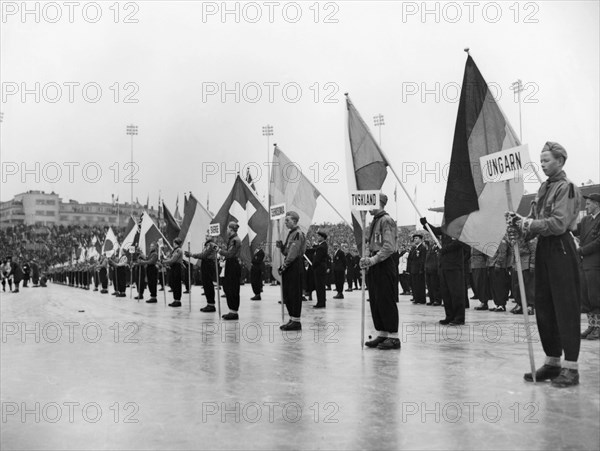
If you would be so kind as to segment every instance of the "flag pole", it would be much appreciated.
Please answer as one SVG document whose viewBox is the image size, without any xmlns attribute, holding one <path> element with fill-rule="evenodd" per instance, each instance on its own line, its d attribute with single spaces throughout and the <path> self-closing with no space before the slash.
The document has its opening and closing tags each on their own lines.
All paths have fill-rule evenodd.
<svg viewBox="0 0 600 451">
<path fill-rule="evenodd" d="M 220 297 L 221 299 L 220 290 L 219 273 L 218 256 L 218 252 L 216 252 L 215 257 L 215 265 L 217 289 L 217 301 L 218 313 L 219 319 L 221 316 L 221 312 Z"/>
<path fill-rule="evenodd" d="M 281 310 L 282 326 L 284 323 L 284 316 L 285 318 L 284 309 L 284 298 L 283 293 L 284 295 L 283 288 L 283 274 L 281 274 L 280 292 L 281 298 Z M 279 237 L 281 240 L 280 229 L 280 219 L 277 219 L 277 228 Z"/>
<path fill-rule="evenodd" d="M 521 300 L 521 306 L 523 314 L 528 344 L 528 350 L 533 381 L 536 384 L 536 371 L 533 352 L 533 348 L 531 336 L 531 332 L 528 314 L 526 295 L 522 270 L 518 240 L 513 241 L 513 252 L 517 269 L 517 273 Z M 514 211 L 511 193 L 510 180 L 507 180 L 505 183 L 508 208 L 509 211 Z"/>
<path fill-rule="evenodd" d="M 337 213 L 344 223 L 351 227 L 352 227 L 351 225 L 338 211 L 328 200 L 321 192 L 321 196 L 329 206 L 333 209 L 335 213 Z"/>
<path fill-rule="evenodd" d="M 361 271 L 362 275 L 361 292 L 361 348 L 365 349 L 364 348 L 364 342 L 365 320 L 366 301 L 365 296 L 366 274 L 366 268 L 362 268 Z M 366 233 L 366 212 L 361 211 L 362 239 L 362 244 L 361 246 L 362 252 L 363 259 L 366 255 L 366 247 L 365 243 Z"/>
<path fill-rule="evenodd" d="M 423 217 L 423 216 L 403 184 L 391 165 L 388 162 L 388 166 L 396 178 L 402 189 L 405 193 L 419 217 L 419 218 Z M 424 225 L 437 246 L 441 248 L 441 245 L 433 232 L 428 224 Z M 387 157 L 383 152 L 384 151 L 380 149 L 381 152 L 386 161 L 389 161 Z"/>
<path fill-rule="evenodd" d="M 191 242 L 188 242 L 188 253 L 190 257 L 188 257 L 188 282 L 189 288 L 188 292 L 189 304 L 189 312 L 191 312 L 191 294 L 192 288 L 191 269 Z"/>
<path fill-rule="evenodd" d="M 160 259 L 160 264 L 161 268 L 160 269 L 163 285 L 163 290 L 164 306 L 166 309 L 167 304 L 166 303 L 166 292 L 165 275 L 163 261 L 163 255 L 162 246 L 161 246 L 159 251 Z"/>
<path fill-rule="evenodd" d="M 138 266 L 138 282 L 139 284 L 137 288 L 138 290 L 138 303 L 139 303 L 141 295 L 141 267 L 143 266 L 139 265 Z"/>
</svg>

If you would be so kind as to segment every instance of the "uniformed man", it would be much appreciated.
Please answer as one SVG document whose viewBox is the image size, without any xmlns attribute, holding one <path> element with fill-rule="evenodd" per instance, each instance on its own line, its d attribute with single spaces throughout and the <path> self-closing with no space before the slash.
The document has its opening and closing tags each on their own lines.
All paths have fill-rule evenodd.
<svg viewBox="0 0 600 451">
<path fill-rule="evenodd" d="M 581 338 L 586 338 L 589 340 L 598 340 L 600 337 L 600 193 L 594 193 L 584 197 L 586 200 L 585 208 L 586 207 L 587 216 L 583 218 L 577 230 L 580 241 L 578 251 L 579 255 L 582 259 L 583 278 L 582 279 L 582 305 L 583 311 L 587 313 L 589 327 L 581 334 Z"/>
<path fill-rule="evenodd" d="M 190 254 L 186 251 L 185 253 L 186 257 L 197 258 L 200 265 L 201 280 L 207 302 L 206 306 L 199 310 L 203 312 L 216 312 L 215 301 L 215 295 L 214 282 L 216 282 L 216 258 L 218 247 L 214 240 L 211 236 L 207 235 L 202 253 Z"/>
<path fill-rule="evenodd" d="M 262 250 L 262 243 L 261 246 L 255 250 L 251 263 L 251 272 L 250 276 L 251 280 L 251 284 L 254 295 L 250 300 L 257 301 L 261 300 L 261 294 L 263 290 L 262 276 L 264 269 L 264 263 L 265 253 L 263 249 Z"/>
<path fill-rule="evenodd" d="M 113 260 L 109 260 L 109 264 L 113 267 L 115 271 L 116 291 L 116 297 L 126 297 L 126 282 L 127 270 L 129 266 L 127 255 L 123 252 L 117 259 Z M 115 252 L 115 257 L 117 254 Z"/>
<path fill-rule="evenodd" d="M 170 271 L 169 272 L 169 282 L 173 295 L 174 301 L 168 305 L 175 308 L 181 307 L 182 285 L 182 269 L 183 253 L 181 247 L 183 241 L 179 238 L 175 238 L 173 242 L 174 247 L 169 257 L 163 261 L 164 265 L 169 267 Z"/>
<path fill-rule="evenodd" d="M 352 292 L 353 290 L 354 271 L 353 258 L 351 252 L 349 251 L 348 246 L 344 243 L 342 248 L 345 253 L 346 263 L 346 280 L 348 287 L 345 291 L 348 292 Z"/>
<path fill-rule="evenodd" d="M 464 325 L 465 321 L 466 295 L 465 278 L 464 253 L 468 251 L 468 247 L 457 240 L 444 233 L 441 228 L 428 224 L 432 231 L 436 236 L 441 235 L 440 264 L 440 291 L 444 306 L 445 314 L 445 318 L 439 321 L 439 324 L 457 326 Z M 424 217 L 419 220 L 425 228 L 428 223 L 427 219 Z"/>
<path fill-rule="evenodd" d="M 427 258 L 427 250 L 423 242 L 423 233 L 415 233 L 413 236 L 413 246 L 409 254 L 408 261 L 408 271 L 411 277 L 411 284 L 413 296 L 413 303 L 418 304 L 426 304 L 425 266 L 426 256 Z"/>
<path fill-rule="evenodd" d="M 285 243 L 283 243 L 279 240 L 275 243 L 285 258 L 282 264 L 278 270 L 282 277 L 283 302 L 285 303 L 290 319 L 288 323 L 280 326 L 280 330 L 302 330 L 300 319 L 302 304 L 302 279 L 304 267 L 304 255 L 306 247 L 306 237 L 297 224 L 299 220 L 299 215 L 294 211 L 288 211 L 284 219 L 285 224 L 289 231 Z"/>
<path fill-rule="evenodd" d="M 148 303 L 157 303 L 157 281 L 158 269 L 157 271 L 158 253 L 156 241 L 150 244 L 150 251 L 146 259 L 142 257 L 138 258 L 137 263 L 140 267 L 141 280 L 140 299 L 143 299 L 144 285 L 145 287 L 144 274 L 147 280 L 147 283 L 150 294 L 150 299 L 145 302 Z"/>
<path fill-rule="evenodd" d="M 512 242 L 522 236 L 539 236 L 536 250 L 535 267 L 535 293 L 536 317 L 539 334 L 546 357 L 545 364 L 536 371 L 536 381 L 551 380 L 554 387 L 567 387 L 579 384 L 578 359 L 580 348 L 580 307 L 578 297 L 580 290 L 580 283 L 578 266 L 579 258 L 570 230 L 574 230 L 582 197 L 576 185 L 568 180 L 563 168 L 567 158 L 567 152 L 559 143 L 547 142 L 543 148 L 540 157 L 542 169 L 548 179 L 542 184 L 532 205 L 530 214 L 526 219 L 509 212 L 510 223 L 508 229 L 509 236 Z M 526 381 L 533 381 L 532 373 L 526 373 L 524 377 Z M 564 351 L 564 360 L 561 367 L 561 356 Z"/>
<path fill-rule="evenodd" d="M 227 246 L 223 249 L 219 250 L 219 255 L 225 258 L 225 270 L 223 287 L 225 292 L 229 313 L 222 315 L 222 318 L 226 320 L 235 320 L 239 319 L 238 313 L 240 302 L 240 289 L 241 267 L 239 259 L 241 254 L 241 250 L 242 244 L 237 232 L 239 225 L 236 221 L 231 221 L 228 225 L 227 231 L 228 239 Z"/>
<path fill-rule="evenodd" d="M 475 307 L 474 310 L 482 311 L 489 310 L 488 303 L 491 297 L 491 291 L 487 268 L 488 264 L 488 258 L 486 254 L 474 248 L 471 248 L 471 253 L 470 266 L 472 273 L 472 277 L 473 283 L 472 287 L 474 293 L 480 301 L 480 305 Z"/>
<path fill-rule="evenodd" d="M 346 268 L 346 255 L 344 251 L 338 245 L 334 245 L 333 268 L 333 273 L 334 283 L 336 288 L 337 294 L 332 299 L 344 299 L 343 293 L 344 279 Z"/>
<path fill-rule="evenodd" d="M 374 339 L 366 342 L 365 346 L 385 350 L 400 349 L 401 345 L 398 336 L 399 317 L 396 302 L 398 298 L 398 272 L 397 265 L 392 256 L 397 247 L 397 230 L 396 223 L 384 209 L 388 199 L 385 194 L 380 194 L 380 208 L 369 211 L 373 216 L 368 241 L 363 248 L 363 256 L 360 261 L 361 268 L 367 268 L 366 282 L 368 286 L 370 306 L 374 326 L 378 334 Z"/>
<path fill-rule="evenodd" d="M 327 242 L 327 233 L 323 231 L 317 231 L 317 244 L 315 247 L 315 253 L 313 259 L 313 268 L 315 283 L 315 288 L 317 300 L 317 304 L 312 308 L 326 308 L 326 288 L 327 266 L 328 247 Z"/>
<path fill-rule="evenodd" d="M 428 250 L 425 265 L 425 269 L 426 285 L 430 300 L 427 305 L 437 306 L 441 305 L 440 283 L 439 274 L 439 248 L 435 242 L 434 242 Z"/>
<path fill-rule="evenodd" d="M 109 266 L 107 257 L 103 253 L 99 258 L 98 264 L 97 264 L 99 280 L 100 281 L 101 289 L 100 293 L 104 294 L 108 293 L 108 266 Z"/>
</svg>

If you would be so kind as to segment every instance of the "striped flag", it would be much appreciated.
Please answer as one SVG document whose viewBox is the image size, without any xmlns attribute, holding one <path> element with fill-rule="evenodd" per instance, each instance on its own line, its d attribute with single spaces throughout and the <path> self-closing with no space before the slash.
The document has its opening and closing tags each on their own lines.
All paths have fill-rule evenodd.
<svg viewBox="0 0 600 451">
<path fill-rule="evenodd" d="M 293 162 L 276 146 L 274 152 L 269 191 L 269 206 L 285 203 L 287 211 L 296 211 L 300 217 L 298 224 L 301 230 L 306 234 L 313 220 L 317 199 L 321 194 L 303 174 L 298 168 L 294 171 L 290 170 L 295 167 Z M 277 228 L 277 220 L 273 220 L 270 229 L 272 238 L 270 242 L 272 261 L 272 273 L 277 280 L 281 281 L 281 277 L 277 272 L 283 261 L 282 255 L 275 245 L 276 240 L 284 241 L 288 231 L 284 223 L 281 219 Z"/>
<path fill-rule="evenodd" d="M 504 214 L 508 209 L 506 194 L 506 183 L 484 183 L 480 163 L 480 157 L 521 145 L 519 139 L 499 107 L 472 58 L 468 56 L 466 63 L 454 136 L 450 166 L 444 202 L 444 229 L 447 234 L 465 243 L 490 256 L 494 255 L 506 229 Z M 522 179 L 516 180 L 509 180 L 513 205 L 518 206 L 524 190 Z"/>
<path fill-rule="evenodd" d="M 348 96 L 347 97 L 347 123 L 348 127 L 347 142 L 347 161 L 349 192 L 360 190 L 380 190 L 386 178 L 388 163 L 382 153 L 378 144 Z M 351 209 L 354 234 L 358 249 L 362 254 L 362 230 L 360 212 Z"/>
<path fill-rule="evenodd" d="M 204 244 L 205 240 L 212 217 L 209 213 L 190 192 L 184 212 L 184 216 L 179 234 L 179 238 L 183 240 L 182 249 L 187 250 L 189 242 L 195 251 L 201 249 Z M 195 263 L 195 259 L 191 259 L 192 263 Z"/>
<path fill-rule="evenodd" d="M 139 231 L 139 242 L 138 246 L 142 255 L 147 256 L 150 251 L 150 247 L 151 243 L 156 242 L 158 246 L 159 240 L 162 240 L 167 247 L 171 249 L 171 247 L 150 216 L 145 210 L 142 215 Z"/>
<path fill-rule="evenodd" d="M 126 230 L 126 234 L 121 245 L 121 254 L 128 252 L 130 247 L 135 247 L 138 245 L 139 237 L 139 226 L 137 222 L 133 216 L 130 216 L 128 222 Z"/>
</svg>

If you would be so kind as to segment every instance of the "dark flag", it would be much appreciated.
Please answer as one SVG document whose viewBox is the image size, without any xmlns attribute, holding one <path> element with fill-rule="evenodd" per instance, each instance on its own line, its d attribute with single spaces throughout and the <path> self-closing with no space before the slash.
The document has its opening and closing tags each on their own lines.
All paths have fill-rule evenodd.
<svg viewBox="0 0 600 451">
<path fill-rule="evenodd" d="M 238 175 L 231 191 L 229 195 L 211 223 L 219 223 L 222 238 L 227 243 L 227 226 L 230 221 L 237 221 L 239 225 L 238 235 L 242 242 L 242 247 L 241 258 L 246 267 L 250 268 L 251 259 L 254 252 L 267 238 L 267 232 L 269 221 L 269 215 L 265 208 L 248 186 Z"/>
<path fill-rule="evenodd" d="M 181 229 L 177 222 L 170 212 L 167 207 L 163 202 L 162 207 L 163 215 L 166 226 L 165 234 L 167 239 L 168 243 L 173 244 L 173 240 L 179 236 Z M 185 216 L 185 210 L 184 213 Z"/>
<path fill-rule="evenodd" d="M 468 56 L 466 63 L 459 105 L 444 203 L 444 230 L 451 236 L 491 256 L 495 254 L 497 246 L 506 230 L 504 214 L 507 210 L 506 183 L 484 183 L 480 163 L 480 157 L 518 146 L 520 142 L 509 123 L 504 116 L 472 58 Z M 509 181 L 514 206 L 518 206 L 523 193 L 523 178 Z"/>
</svg>

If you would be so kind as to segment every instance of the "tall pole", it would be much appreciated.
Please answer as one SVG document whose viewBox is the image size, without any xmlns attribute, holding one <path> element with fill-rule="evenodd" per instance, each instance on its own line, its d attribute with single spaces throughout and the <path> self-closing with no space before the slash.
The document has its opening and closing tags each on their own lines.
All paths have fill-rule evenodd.
<svg viewBox="0 0 600 451">
<path fill-rule="evenodd" d="M 381 114 L 377 114 L 379 115 L 374 116 L 374 124 L 379 130 L 379 145 L 381 148 L 381 126 L 385 125 L 384 120 L 384 116 Z"/>
<path fill-rule="evenodd" d="M 131 182 L 130 192 L 131 212 L 132 216 L 134 212 L 133 209 L 133 176 L 135 172 L 133 164 L 133 137 L 138 134 L 138 126 L 131 124 L 126 127 L 126 131 L 127 135 L 131 136 L 131 157 L 130 161 L 131 167 L 131 177 L 130 184 Z"/>
<path fill-rule="evenodd" d="M 519 111 L 519 139 L 522 145 L 523 142 L 522 133 L 522 122 L 521 97 L 521 93 L 523 90 L 523 84 L 521 79 L 518 79 L 518 80 L 512 83 L 510 89 L 516 92 L 518 101 Z"/>
<path fill-rule="evenodd" d="M 268 193 L 268 189 L 270 181 L 270 152 L 271 154 L 270 145 L 270 138 L 273 134 L 273 130 L 274 130 L 272 125 L 266 124 L 268 125 L 263 126 L 262 129 L 262 135 L 267 137 L 267 161 L 266 159 L 267 165 L 267 188 L 266 192 Z"/>
</svg>

